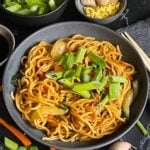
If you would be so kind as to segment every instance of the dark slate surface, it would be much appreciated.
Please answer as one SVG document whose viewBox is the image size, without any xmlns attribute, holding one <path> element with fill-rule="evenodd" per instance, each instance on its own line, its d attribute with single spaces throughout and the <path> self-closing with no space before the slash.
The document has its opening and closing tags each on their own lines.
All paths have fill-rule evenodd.
<svg viewBox="0 0 150 150">
<path fill-rule="evenodd" d="M 148 42 L 150 43 L 148 39 L 147 40 L 146 37 L 150 37 L 150 28 L 147 28 L 147 30 L 145 30 L 145 35 L 142 31 L 141 34 L 138 33 L 140 32 L 142 28 L 139 28 L 139 22 L 139 21 L 147 18 L 150 14 L 150 0 L 128 0 L 127 8 L 126 9 L 121 17 L 119 18 L 114 22 L 106 26 L 114 30 L 116 30 L 122 27 L 129 27 L 127 28 L 123 28 L 120 30 L 127 30 L 132 36 L 140 45 L 145 50 L 148 55 L 150 55 L 150 50 L 148 46 Z M 146 136 L 146 137 L 142 135 L 138 128 L 136 126 L 124 136 L 119 140 L 123 141 L 127 141 L 129 142 L 139 150 L 150 150 L 150 134 Z M 6 26 L 11 29 L 15 36 L 17 45 L 18 44 L 25 38 L 29 35 L 33 33 L 35 31 L 39 29 L 40 28 L 25 28 L 19 27 L 13 24 L 7 20 L 5 15 L 0 12 L 0 24 L 2 24 Z M 57 22 L 66 21 L 78 21 L 82 20 L 83 21 L 87 21 L 83 18 L 82 18 L 75 8 L 73 0 L 71 0 L 66 10 L 62 16 Z M 11 118 L 8 113 L 4 104 L 2 93 L 0 93 L 0 117 L 1 117 L 5 118 L 8 122 L 16 126 L 16 125 Z M 149 101 L 141 118 L 140 119 L 144 125 L 149 131 L 150 129 L 150 106 Z M 4 138 L 3 137 L 3 136 L 7 136 L 16 140 L 17 142 L 17 139 L 4 128 L 0 125 L 0 139 Z M 33 141 L 33 144 L 38 145 L 40 149 L 41 150 L 48 150 L 48 148 Z M 0 81 L 1 83 L 3 71 L 5 66 L 3 66 L 0 70 Z M 144 23 L 143 28 L 145 28 L 150 26 L 150 22 L 149 22 L 145 25 Z M 109 148 L 107 147 L 100 149 L 102 150 L 106 150 Z M 136 29 L 137 31 L 138 32 L 131 32 Z M 147 42 L 143 42 L 145 38 Z M 139 34 L 142 36 L 137 36 Z M 138 22 L 137 24 L 134 23 Z M 141 21 L 144 22 L 146 21 Z M 137 28 L 139 29 L 138 31 Z"/>
</svg>

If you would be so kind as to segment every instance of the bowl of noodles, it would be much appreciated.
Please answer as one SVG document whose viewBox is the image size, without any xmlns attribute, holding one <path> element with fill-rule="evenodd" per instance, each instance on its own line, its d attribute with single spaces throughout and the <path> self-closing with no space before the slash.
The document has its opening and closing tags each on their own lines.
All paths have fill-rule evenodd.
<svg viewBox="0 0 150 150">
<path fill-rule="evenodd" d="M 75 3 L 75 5 L 79 13 L 85 18 L 90 21 L 100 24 L 108 24 L 115 21 L 116 20 L 121 16 L 123 12 L 126 8 L 127 2 L 127 0 L 76 0 Z"/>
<path fill-rule="evenodd" d="M 53 146 L 59 149 L 70 150 L 77 150 L 86 149 L 91 150 L 105 146 L 117 140 L 131 129 L 142 114 L 146 103 L 148 87 L 148 82 L 147 73 L 140 57 L 131 45 L 118 34 L 111 30 L 101 26 L 84 22 L 64 22 L 45 27 L 34 33 L 23 41 L 19 45 L 8 60 L 4 73 L 3 80 L 3 94 L 5 103 L 9 113 L 18 126 L 28 135 L 40 143 L 49 146 Z"/>
</svg>

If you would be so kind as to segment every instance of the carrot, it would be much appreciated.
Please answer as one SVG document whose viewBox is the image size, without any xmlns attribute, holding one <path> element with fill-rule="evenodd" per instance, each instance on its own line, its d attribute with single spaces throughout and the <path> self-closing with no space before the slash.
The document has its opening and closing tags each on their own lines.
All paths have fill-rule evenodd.
<svg viewBox="0 0 150 150">
<path fill-rule="evenodd" d="M 2 92 L 3 88 L 2 90 L 2 85 L 0 85 L 0 92 Z"/>
<path fill-rule="evenodd" d="M 63 71 L 64 69 L 64 67 L 60 65 L 55 65 L 54 67 L 54 71 Z"/>
<path fill-rule="evenodd" d="M 32 144 L 29 138 L 26 136 L 19 130 L 13 126 L 7 123 L 4 119 L 0 118 L 0 124 L 4 126 L 6 128 L 14 135 L 25 145 L 23 146 L 30 146 Z"/>
<path fill-rule="evenodd" d="M 54 115 L 48 114 L 47 119 L 48 120 L 52 120 L 54 117 Z"/>
<path fill-rule="evenodd" d="M 48 150 L 58 150 L 54 147 L 50 147 L 50 149 Z"/>
<path fill-rule="evenodd" d="M 127 76 L 127 79 L 131 81 L 133 80 L 133 76 L 132 75 L 128 75 L 130 76 Z"/>
</svg>

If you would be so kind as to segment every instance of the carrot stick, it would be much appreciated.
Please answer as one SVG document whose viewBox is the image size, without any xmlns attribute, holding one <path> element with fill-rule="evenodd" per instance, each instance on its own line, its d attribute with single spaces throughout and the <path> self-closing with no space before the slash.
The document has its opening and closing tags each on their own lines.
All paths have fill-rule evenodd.
<svg viewBox="0 0 150 150">
<path fill-rule="evenodd" d="M 50 147 L 50 149 L 48 150 L 58 150 L 54 147 Z"/>
<path fill-rule="evenodd" d="M 60 65 L 55 65 L 54 67 L 54 71 L 63 71 L 64 69 L 64 67 Z"/>
<path fill-rule="evenodd" d="M 52 120 L 54 117 L 54 115 L 52 115 L 48 114 L 47 119 L 48 120 Z"/>
<path fill-rule="evenodd" d="M 23 146 L 30 146 L 31 144 L 31 143 L 30 139 L 26 136 L 19 130 L 13 126 L 7 123 L 4 119 L 0 118 L 0 124 L 4 126 L 6 128 L 14 135 L 25 145 Z"/>
</svg>

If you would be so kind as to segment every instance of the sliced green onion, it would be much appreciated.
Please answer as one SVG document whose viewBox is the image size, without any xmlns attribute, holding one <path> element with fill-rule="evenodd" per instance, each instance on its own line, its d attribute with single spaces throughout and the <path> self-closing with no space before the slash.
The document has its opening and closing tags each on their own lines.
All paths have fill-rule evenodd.
<svg viewBox="0 0 150 150">
<path fill-rule="evenodd" d="M 90 76 L 89 74 L 93 68 L 93 67 L 88 66 L 87 68 L 86 66 L 86 68 L 82 70 L 81 75 L 81 81 L 84 82 L 89 82 L 91 77 Z"/>
<path fill-rule="evenodd" d="M 22 6 L 18 3 L 14 2 L 11 6 L 6 7 L 7 10 L 12 12 L 16 12 L 22 8 Z"/>
<path fill-rule="evenodd" d="M 6 5 L 12 2 L 10 1 L 12 0 L 4 0 L 4 4 L 6 4 Z"/>
<path fill-rule="evenodd" d="M 103 75 L 102 74 L 102 69 L 103 68 L 99 67 L 95 75 L 92 80 L 96 81 L 100 81 Z"/>
<path fill-rule="evenodd" d="M 50 71 L 51 72 L 47 72 L 45 75 L 46 77 L 52 79 L 56 80 L 62 78 L 64 73 L 63 71 Z"/>
<path fill-rule="evenodd" d="M 49 5 L 51 10 L 55 10 L 57 7 L 55 0 L 49 0 Z"/>
<path fill-rule="evenodd" d="M 147 136 L 145 135 L 148 135 L 148 132 L 140 121 L 138 120 L 136 123 L 138 127 L 143 134 L 143 135 Z"/>
<path fill-rule="evenodd" d="M 99 88 L 100 84 L 100 82 L 96 81 L 90 81 L 92 82 L 80 83 L 74 84 L 73 89 L 74 90 L 84 91 L 87 90 L 94 90 Z"/>
<path fill-rule="evenodd" d="M 75 60 L 73 53 L 68 53 L 67 57 L 66 55 L 65 68 L 67 69 L 71 69 L 74 63 L 74 58 Z"/>
<path fill-rule="evenodd" d="M 86 49 L 84 48 L 80 48 L 77 52 L 75 56 L 75 63 L 81 63 L 82 65 L 82 62 L 86 53 Z"/>
<path fill-rule="evenodd" d="M 110 99 L 113 99 L 121 97 L 120 96 L 120 92 L 121 94 L 120 89 L 120 83 L 110 83 L 109 86 L 109 95 Z"/>
<path fill-rule="evenodd" d="M 118 82 L 123 83 L 127 81 L 125 77 L 121 76 L 109 75 L 108 78 L 108 82 Z"/>
<path fill-rule="evenodd" d="M 78 78 L 80 78 L 82 70 L 82 65 L 78 65 L 78 66 L 75 72 L 74 76 Z"/>
<path fill-rule="evenodd" d="M 21 146 L 16 150 L 27 150 L 27 147 Z"/>
<path fill-rule="evenodd" d="M 19 145 L 17 145 L 19 144 L 14 141 L 6 137 L 4 137 L 4 144 L 6 147 L 7 148 L 13 150 L 17 150 Z"/>
<path fill-rule="evenodd" d="M 81 74 L 81 81 L 84 82 L 89 82 L 90 81 L 90 77 L 87 73 L 83 71 Z"/>
<path fill-rule="evenodd" d="M 100 67 L 104 69 L 106 66 L 106 60 L 102 58 L 98 55 L 92 52 L 91 51 L 88 55 L 89 58 L 96 64 L 100 66 Z"/>
<path fill-rule="evenodd" d="M 77 89 L 71 89 L 79 95 L 83 96 L 85 98 L 90 98 L 91 95 L 89 91 L 85 90 L 81 91 Z"/>
<path fill-rule="evenodd" d="M 66 86 L 71 88 L 71 87 L 75 84 L 67 79 L 61 79 L 58 81 Z"/>
<path fill-rule="evenodd" d="M 100 102 L 99 104 L 103 107 L 108 103 L 109 99 L 109 95 L 107 94 Z"/>
<path fill-rule="evenodd" d="M 103 90 L 103 89 L 107 83 L 108 79 L 108 77 L 103 77 L 100 82 L 100 85 L 98 90 L 100 91 Z"/>
<path fill-rule="evenodd" d="M 74 76 L 75 71 L 73 70 L 68 70 L 64 72 L 63 78 L 70 78 Z"/>
<path fill-rule="evenodd" d="M 60 59 L 57 64 L 58 65 L 64 65 L 66 60 L 67 54 L 69 53 L 65 53 Z"/>
<path fill-rule="evenodd" d="M 33 13 L 30 9 L 24 8 L 19 10 L 18 9 L 17 14 L 26 15 L 32 15 Z"/>
</svg>

